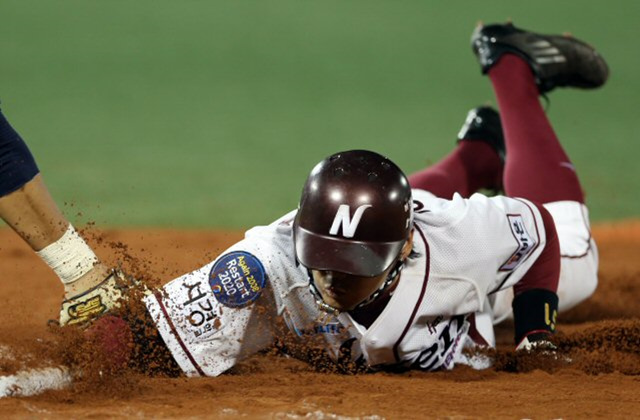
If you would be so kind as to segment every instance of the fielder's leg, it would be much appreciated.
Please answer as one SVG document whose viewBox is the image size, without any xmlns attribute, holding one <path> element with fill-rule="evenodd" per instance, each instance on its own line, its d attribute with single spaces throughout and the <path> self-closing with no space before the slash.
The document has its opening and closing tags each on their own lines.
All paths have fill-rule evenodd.
<svg viewBox="0 0 640 420">
<path fill-rule="evenodd" d="M 114 277 L 108 267 L 101 263 L 93 251 L 79 235 L 64 216 L 47 190 L 34 159 L 26 144 L 0 111 L 0 216 L 52 269 L 63 283 L 66 297 L 71 306 L 79 304 L 74 310 L 76 315 L 83 315 L 88 307 L 103 309 L 110 305 L 109 299 L 101 299 L 101 304 L 95 307 L 86 305 L 76 297 Z M 61 322 L 66 323 L 75 317 L 61 314 Z M 99 294 L 99 289 L 93 293 Z M 98 302 L 94 296 L 93 302 Z"/>
</svg>

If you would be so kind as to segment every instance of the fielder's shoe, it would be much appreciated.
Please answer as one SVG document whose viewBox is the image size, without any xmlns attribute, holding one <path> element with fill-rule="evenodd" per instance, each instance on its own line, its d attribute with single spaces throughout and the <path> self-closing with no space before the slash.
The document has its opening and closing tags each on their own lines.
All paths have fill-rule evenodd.
<svg viewBox="0 0 640 420">
<path fill-rule="evenodd" d="M 478 59 L 484 75 L 498 61 L 503 54 L 516 54 L 528 62 L 535 76 L 538 87 L 541 93 L 549 92 L 556 87 L 596 88 L 603 85 L 607 80 L 609 71 L 606 63 L 602 56 L 591 46 L 570 36 L 558 35 L 543 35 L 517 28 L 510 23 L 478 26 L 473 33 L 471 39 L 472 48 Z"/>
<path fill-rule="evenodd" d="M 62 307 L 60 313 L 60 326 L 69 325 L 84 324 L 97 319 L 110 310 L 118 308 L 126 290 L 130 287 L 135 284 L 135 280 L 127 278 L 121 271 L 113 269 L 108 277 L 99 284 L 81 294 L 68 299 L 62 302 Z"/>
<path fill-rule="evenodd" d="M 499 114 L 492 107 L 486 106 L 480 106 L 469 111 L 462 127 L 458 134 L 458 142 L 463 141 L 483 141 L 489 144 L 498 154 L 504 163 L 505 157 L 505 144 L 501 122 Z"/>
</svg>

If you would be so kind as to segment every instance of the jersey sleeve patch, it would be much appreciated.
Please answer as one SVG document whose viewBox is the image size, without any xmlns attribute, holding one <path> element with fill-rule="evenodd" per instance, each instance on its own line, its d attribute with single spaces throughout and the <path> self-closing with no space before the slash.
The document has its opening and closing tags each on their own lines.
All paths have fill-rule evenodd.
<svg viewBox="0 0 640 420">
<path fill-rule="evenodd" d="M 529 233 L 526 228 L 523 218 L 520 214 L 508 214 L 507 217 L 509 222 L 509 226 L 517 244 L 517 249 L 500 268 L 500 271 L 511 271 L 517 268 L 535 248 L 537 242 Z"/>
<path fill-rule="evenodd" d="M 219 303 L 228 307 L 237 308 L 244 307 L 257 299 L 265 285 L 267 276 L 264 267 L 258 258 L 248 252 L 240 251 L 235 251 L 222 256 L 216 261 L 209 274 L 209 283 L 215 297 Z"/>
</svg>

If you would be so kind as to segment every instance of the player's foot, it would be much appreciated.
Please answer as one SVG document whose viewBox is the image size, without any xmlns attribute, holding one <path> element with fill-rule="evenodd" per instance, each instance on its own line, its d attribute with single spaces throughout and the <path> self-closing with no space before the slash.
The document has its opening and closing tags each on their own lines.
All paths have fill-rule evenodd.
<svg viewBox="0 0 640 420">
<path fill-rule="evenodd" d="M 575 87 L 588 89 L 602 86 L 607 80 L 609 71 L 606 63 L 602 56 L 589 45 L 568 35 L 543 35 L 517 28 L 511 23 L 504 24 L 479 25 L 472 34 L 471 40 L 472 48 L 477 57 L 482 69 L 483 75 L 487 73 L 503 54 L 515 54 L 527 61 L 535 76 L 540 93 L 548 92 L 557 87 Z"/>
<path fill-rule="evenodd" d="M 505 143 L 499 113 L 489 106 L 480 106 L 469 111 L 462 127 L 458 134 L 458 142 L 463 141 L 482 141 L 490 145 L 497 153 L 503 162 L 505 158 Z"/>
</svg>

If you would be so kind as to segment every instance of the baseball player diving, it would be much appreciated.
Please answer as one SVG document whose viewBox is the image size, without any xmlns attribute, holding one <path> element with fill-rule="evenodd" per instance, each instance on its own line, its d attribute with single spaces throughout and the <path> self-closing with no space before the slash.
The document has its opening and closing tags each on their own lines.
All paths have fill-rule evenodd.
<svg viewBox="0 0 640 420">
<path fill-rule="evenodd" d="M 278 342 L 287 353 L 306 356 L 314 349 L 338 365 L 346 363 L 366 369 L 450 369 L 457 363 L 475 364 L 462 350 L 476 346 L 495 347 L 493 324 L 512 316 L 516 349 L 549 348 L 559 314 L 591 296 L 597 285 L 598 253 L 591 233 L 583 193 L 575 170 L 553 131 L 538 98 L 560 87 L 595 88 L 604 84 L 609 74 L 605 61 L 592 47 L 572 37 L 538 34 L 507 24 L 480 25 L 472 35 L 472 47 L 482 69 L 492 82 L 500 112 L 484 106 L 469 112 L 453 151 L 438 163 L 407 178 L 393 162 L 372 151 L 354 150 L 337 153 L 316 164 L 305 182 L 298 208 L 267 226 L 256 227 L 210 263 L 145 294 L 146 321 L 121 315 L 122 328 L 131 328 L 134 338 L 157 356 L 163 354 L 162 363 L 189 376 L 222 374 L 241 360 Z M 65 301 L 66 321 L 80 313 L 89 314 L 79 321 L 102 322 L 113 315 L 97 317 L 110 310 L 115 292 L 113 278 Z M 489 197 L 478 193 L 479 189 L 503 191 L 504 195 Z M 103 309 L 87 313 L 86 307 Z"/>
</svg>

